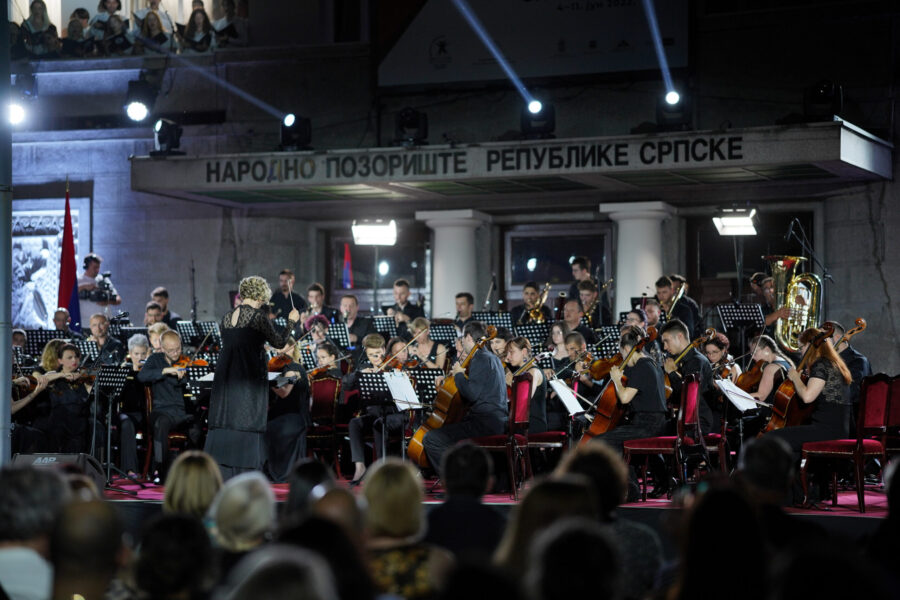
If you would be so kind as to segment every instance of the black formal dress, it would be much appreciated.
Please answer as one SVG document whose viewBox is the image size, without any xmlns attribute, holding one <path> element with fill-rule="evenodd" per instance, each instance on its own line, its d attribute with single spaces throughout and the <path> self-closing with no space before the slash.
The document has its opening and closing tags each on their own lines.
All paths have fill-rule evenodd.
<svg viewBox="0 0 900 600">
<path fill-rule="evenodd" d="M 277 332 L 265 312 L 243 304 L 225 314 L 220 323 L 223 346 L 216 367 L 209 408 L 209 429 L 205 449 L 218 463 L 225 479 L 244 471 L 263 469 L 266 457 L 265 438 L 269 389 L 264 345 L 267 341 L 273 347 L 281 348 L 286 344 L 287 336 Z M 237 324 L 232 325 L 232 316 L 238 312 Z M 289 330 L 295 324 L 289 321 Z"/>
<path fill-rule="evenodd" d="M 285 482 L 294 463 L 306 456 L 306 435 L 310 417 L 310 387 L 306 372 L 302 365 L 292 362 L 282 370 L 282 375 L 292 371 L 300 374 L 294 383 L 290 393 L 282 399 L 271 390 L 267 417 L 266 442 L 268 458 L 267 463 L 267 473 L 276 484 Z"/>
<path fill-rule="evenodd" d="M 83 383 L 72 382 L 62 379 L 58 379 L 50 384 L 47 389 L 50 402 L 50 410 L 48 426 L 49 448 L 50 452 L 71 453 L 77 453 L 86 452 L 90 435 L 90 394 Z"/>
<path fill-rule="evenodd" d="M 548 385 L 546 376 L 544 376 L 540 385 L 532 393 L 529 409 L 529 433 L 543 433 L 548 431 L 547 398 Z"/>
</svg>

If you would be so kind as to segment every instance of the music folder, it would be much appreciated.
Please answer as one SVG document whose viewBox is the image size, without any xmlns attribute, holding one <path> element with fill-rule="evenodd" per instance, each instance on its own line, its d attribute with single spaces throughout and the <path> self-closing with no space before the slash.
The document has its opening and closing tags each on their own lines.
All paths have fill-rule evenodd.
<svg viewBox="0 0 900 600">
<path fill-rule="evenodd" d="M 744 412 L 763 406 L 769 406 L 767 403 L 759 401 L 749 394 L 740 388 L 729 379 L 719 379 L 714 382 L 728 399 L 739 411 Z"/>
<path fill-rule="evenodd" d="M 562 379 L 550 379 L 549 383 L 571 416 L 585 412 L 584 408 L 580 405 L 573 390 L 568 387 Z"/>
<path fill-rule="evenodd" d="M 415 391 L 409 378 L 405 373 L 399 372 L 388 372 L 383 374 L 386 383 L 391 393 L 392 398 L 398 410 L 402 411 L 407 410 L 425 408 L 419 401 Z"/>
</svg>

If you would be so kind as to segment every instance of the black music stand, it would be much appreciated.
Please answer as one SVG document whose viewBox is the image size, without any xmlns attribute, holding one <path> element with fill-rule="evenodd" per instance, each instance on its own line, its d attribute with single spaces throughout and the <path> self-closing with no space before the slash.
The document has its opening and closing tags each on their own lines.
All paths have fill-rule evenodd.
<svg viewBox="0 0 900 600">
<path fill-rule="evenodd" d="M 26 330 L 26 340 L 24 348 L 26 353 L 33 356 L 41 356 L 44 348 L 49 341 L 53 339 L 63 339 L 67 337 L 66 332 L 57 330 L 47 330 L 41 329 L 39 330 Z"/>
<path fill-rule="evenodd" d="M 312 351 L 311 351 L 309 347 L 302 347 L 301 350 L 301 363 L 304 368 L 308 371 L 316 368 L 316 358 Z"/>
<path fill-rule="evenodd" d="M 189 321 L 181 320 L 176 323 L 176 329 L 181 337 L 184 344 L 196 347 L 206 339 L 205 345 L 213 345 L 221 343 L 217 321 Z"/>
<path fill-rule="evenodd" d="M 384 335 L 389 339 L 397 336 L 397 327 L 393 316 L 377 315 L 373 315 L 373 319 L 376 331 Z"/>
<path fill-rule="evenodd" d="M 111 450 L 112 414 L 113 399 L 119 398 L 127 378 L 131 373 L 130 365 L 123 367 L 116 365 L 101 365 L 93 386 L 94 400 L 94 430 L 96 427 L 97 409 L 101 392 L 108 399 L 107 406 L 106 448 L 105 457 L 105 471 L 105 489 L 116 491 L 136 496 L 137 492 L 112 486 L 111 472 L 114 471 L 141 487 L 146 487 L 134 478 L 112 464 Z M 93 446 L 96 435 L 94 431 L 92 443 L 92 455 L 94 455 Z M 91 344 L 96 348 L 96 344 L 92 342 L 83 342 Z"/>
<path fill-rule="evenodd" d="M 456 326 L 452 324 L 432 324 L 430 327 L 429 337 L 436 342 L 439 342 L 449 347 L 455 345 L 456 340 L 458 337 Z"/>
<path fill-rule="evenodd" d="M 387 424 L 388 408 L 396 406 L 386 382 L 383 372 L 358 372 L 358 382 L 360 397 L 360 407 L 375 406 L 379 408 L 382 432 L 382 460 L 386 459 L 388 430 Z M 405 454 L 402 442 L 400 451 Z"/>
<path fill-rule="evenodd" d="M 594 345 L 595 358 L 607 358 L 616 354 L 620 348 L 620 333 L 618 327 L 614 326 L 604 326 L 600 331 L 599 341 Z"/>
<path fill-rule="evenodd" d="M 548 369 L 553 371 L 553 362 L 552 355 L 541 354 L 536 362 L 538 367 L 542 370 Z"/>
<path fill-rule="evenodd" d="M 737 328 L 740 332 L 740 351 L 732 354 L 737 355 L 744 353 L 746 349 L 746 330 L 752 327 L 756 327 L 762 330 L 765 326 L 765 319 L 762 312 L 762 308 L 760 304 L 750 304 L 724 303 L 717 305 L 717 310 L 724 330 L 727 331 Z M 745 360 L 744 367 L 752 360 L 752 356 Z"/>
<path fill-rule="evenodd" d="M 443 369 L 435 369 L 417 368 L 409 371 L 410 375 L 416 380 L 416 392 L 419 399 L 423 405 L 432 406 L 437 396 L 436 380 L 445 375 Z"/>
<path fill-rule="evenodd" d="M 472 313 L 474 319 L 487 325 L 493 325 L 496 327 L 504 327 L 512 331 L 513 326 L 510 314 L 508 312 L 486 311 L 477 311 Z"/>
<path fill-rule="evenodd" d="M 96 342 L 83 340 L 73 340 L 73 344 L 78 348 L 81 353 L 83 360 L 85 357 L 91 362 L 95 361 L 98 359 L 100 352 Z"/>
<path fill-rule="evenodd" d="M 519 325 L 514 328 L 515 335 L 527 338 L 533 349 L 544 349 L 549 336 L 551 325 L 548 323 L 531 323 L 533 324 Z"/>
<path fill-rule="evenodd" d="M 345 323 L 334 323 L 329 326 L 327 333 L 327 337 L 336 342 L 340 349 L 346 349 L 351 346 L 348 329 Z"/>
</svg>

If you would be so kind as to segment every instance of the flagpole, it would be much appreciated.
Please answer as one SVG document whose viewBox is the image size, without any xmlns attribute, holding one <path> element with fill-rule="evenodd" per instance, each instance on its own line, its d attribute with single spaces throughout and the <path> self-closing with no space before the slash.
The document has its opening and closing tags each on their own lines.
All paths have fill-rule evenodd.
<svg viewBox="0 0 900 600">
<path fill-rule="evenodd" d="M 12 154 L 11 125 L 8 118 L 6 106 L 1 106 L 0 111 L 0 223 L 5 224 L 0 229 L 0 347 L 10 349 L 12 345 L 11 340 L 12 320 L 11 309 L 12 287 Z M 10 461 L 11 446 L 11 400 L 12 360 L 0 360 L 0 466 Z M 8 29 L 3 27 L 0 36 L 0 98 L 10 98 L 10 59 Z"/>
</svg>

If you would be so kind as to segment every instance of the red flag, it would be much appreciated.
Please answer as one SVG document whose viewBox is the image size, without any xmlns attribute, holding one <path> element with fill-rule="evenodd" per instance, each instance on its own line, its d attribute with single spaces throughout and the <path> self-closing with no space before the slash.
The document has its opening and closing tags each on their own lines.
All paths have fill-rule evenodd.
<svg viewBox="0 0 900 600">
<path fill-rule="evenodd" d="M 73 229 L 71 216 L 69 190 L 67 185 L 65 202 L 65 218 L 60 267 L 60 276 L 57 306 L 68 308 L 73 329 L 78 330 L 81 319 L 78 295 L 76 264 Z"/>
<path fill-rule="evenodd" d="M 353 281 L 352 264 L 349 243 L 344 243 L 344 257 L 342 275 L 342 287 L 345 289 L 353 289 L 354 286 Z"/>
</svg>

